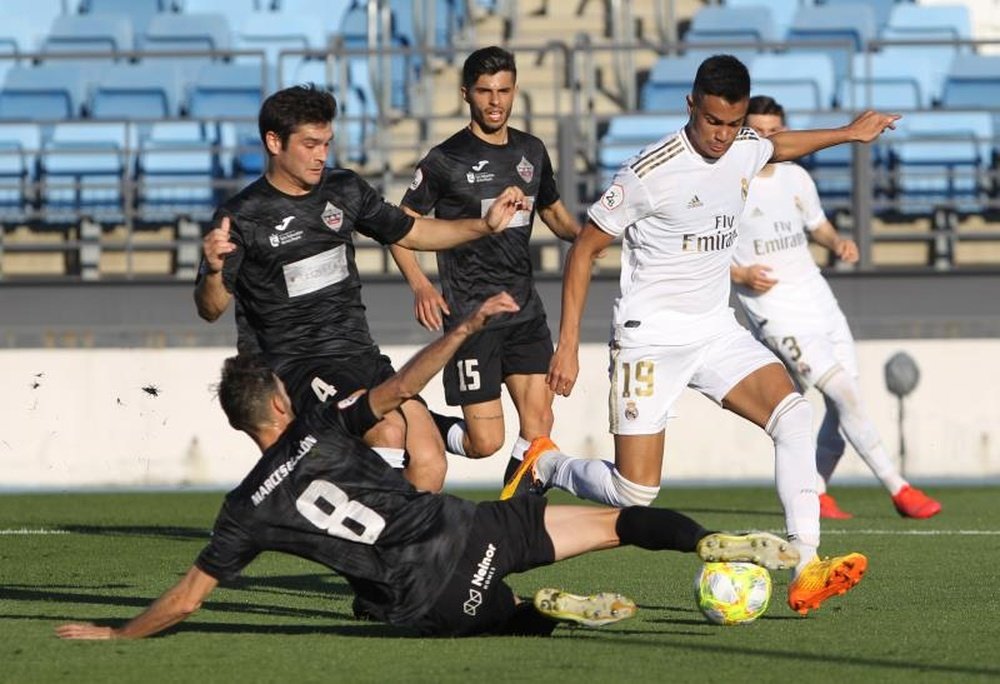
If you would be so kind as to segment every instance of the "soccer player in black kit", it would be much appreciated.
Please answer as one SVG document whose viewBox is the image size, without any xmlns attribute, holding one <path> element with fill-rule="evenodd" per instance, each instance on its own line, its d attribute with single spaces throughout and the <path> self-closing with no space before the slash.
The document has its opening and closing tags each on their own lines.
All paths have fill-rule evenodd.
<svg viewBox="0 0 1000 684">
<path fill-rule="evenodd" d="M 477 634 L 549 634 L 558 620 L 590 625 L 607 624 L 633 615 L 636 604 L 616 594 L 577 596 L 556 590 L 540 590 L 533 603 L 518 602 L 503 577 L 589 551 L 630 544 L 644 548 L 697 552 L 703 560 L 751 561 L 774 569 L 796 562 L 791 545 L 767 532 L 738 535 L 710 533 L 688 517 L 667 509 L 548 505 L 544 497 L 526 497 L 477 504 L 448 495 L 418 491 L 360 439 L 383 416 L 419 392 L 470 335 L 481 329 L 490 316 L 516 312 L 517 304 L 504 292 L 484 302 L 471 316 L 413 357 L 398 373 L 369 391 L 361 390 L 337 403 L 314 404 L 297 418 L 284 386 L 260 355 L 240 355 L 226 360 L 217 393 L 231 425 L 254 438 L 263 455 L 243 481 L 226 496 L 209 542 L 182 579 L 129 622 L 118 628 L 84 623 L 63 624 L 55 629 L 59 637 L 74 639 L 141 638 L 161 631 L 192 615 L 220 581 L 232 580 L 263 551 L 279 551 L 316 561 L 345 576 L 356 595 L 355 607 L 364 615 L 429 636 L 465 636 Z"/>
<path fill-rule="evenodd" d="M 287 88 L 267 97 L 259 112 L 259 132 L 268 155 L 267 173 L 228 201 L 218 211 L 215 226 L 203 239 L 203 256 L 194 293 L 199 315 L 210 322 L 218 319 L 235 296 L 239 351 L 261 351 L 285 384 L 298 410 L 329 397 L 341 399 L 359 388 L 371 388 L 394 373 L 388 358 L 381 354 L 368 331 L 352 237 L 356 230 L 383 244 L 397 243 L 418 250 L 446 249 L 503 228 L 521 205 L 523 194 L 519 188 L 501 189 L 499 202 L 482 218 L 454 221 L 415 219 L 386 202 L 357 173 L 326 167 L 336 103 L 332 95 L 311 85 Z M 443 441 L 424 404 L 411 399 L 373 428 L 365 440 L 391 462 L 402 467 L 406 450 L 406 475 L 417 487 L 438 492 L 443 484 L 446 467 Z"/>
<path fill-rule="evenodd" d="M 451 329 L 486 298 L 506 289 L 521 306 L 519 313 L 496 318 L 487 329 L 464 345 L 444 370 L 443 379 L 447 404 L 462 407 L 464 420 L 441 426 L 449 451 L 473 458 L 489 457 L 503 446 L 505 433 L 500 384 L 505 384 L 519 416 L 519 436 L 512 450 L 505 482 L 520 464 L 532 440 L 546 441 L 530 448 L 552 449 L 548 437 L 553 425 L 552 395 L 545 378 L 554 349 L 542 302 L 534 286 L 529 243 L 535 212 L 555 235 L 571 242 L 581 229 L 560 200 L 547 150 L 540 139 L 507 125 L 516 92 L 516 66 L 513 54 L 496 46 L 476 50 L 464 61 L 461 92 L 470 110 L 470 124 L 431 150 L 420 163 L 400 206 L 413 217 L 433 213 L 438 218 L 479 218 L 508 185 L 522 188 L 528 205 L 514 217 L 504 232 L 437 253 L 443 298 L 403 244 L 389 248 L 415 294 L 415 318 L 429 330 L 440 329 L 443 317 L 445 331 Z"/>
</svg>

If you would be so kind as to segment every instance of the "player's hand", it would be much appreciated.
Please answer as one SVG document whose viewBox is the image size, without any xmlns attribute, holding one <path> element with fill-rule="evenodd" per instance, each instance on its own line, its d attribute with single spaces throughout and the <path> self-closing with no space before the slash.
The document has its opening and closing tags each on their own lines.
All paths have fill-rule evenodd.
<svg viewBox="0 0 1000 684">
<path fill-rule="evenodd" d="M 501 292 L 485 300 L 479 307 L 466 321 L 470 333 L 475 332 L 483 328 L 490 317 L 503 313 L 511 313 L 519 311 L 520 307 L 509 293 L 505 292 Z"/>
<path fill-rule="evenodd" d="M 837 258 L 847 263 L 856 263 L 859 259 L 859 252 L 856 243 L 850 238 L 838 240 L 834 247 L 834 253 Z"/>
<path fill-rule="evenodd" d="M 207 233 L 203 239 L 203 255 L 209 272 L 216 273 L 221 271 L 226 255 L 233 252 L 236 248 L 235 244 L 230 241 L 230 220 L 229 216 L 223 216 L 219 224 Z"/>
<path fill-rule="evenodd" d="M 770 276 L 772 269 L 768 266 L 760 264 L 753 264 L 745 268 L 743 280 L 742 284 L 757 293 L 765 293 L 771 289 L 778 281 Z"/>
<path fill-rule="evenodd" d="M 560 344 L 553 355 L 546 378 L 549 387 L 554 394 L 568 397 L 572 391 L 579 374 L 578 348 Z"/>
<path fill-rule="evenodd" d="M 450 309 L 440 292 L 433 285 L 429 284 L 414 291 L 414 311 L 416 320 L 426 329 L 432 331 L 437 331 L 441 329 L 443 321 L 442 312 L 446 315 L 451 315 Z"/>
<path fill-rule="evenodd" d="M 887 114 L 869 110 L 860 115 L 847 126 L 852 141 L 865 143 L 873 141 L 888 129 L 895 130 L 895 122 L 902 117 L 897 114 Z"/>
<path fill-rule="evenodd" d="M 522 190 L 515 186 L 509 186 L 498 196 L 488 210 L 485 220 L 491 232 L 499 232 L 506 227 L 517 211 L 525 208 L 526 204 L 525 196 Z"/>
<path fill-rule="evenodd" d="M 70 623 L 57 626 L 55 630 L 57 636 L 62 639 L 87 640 L 106 640 L 115 638 L 114 628 L 96 625 L 92 623 Z"/>
</svg>

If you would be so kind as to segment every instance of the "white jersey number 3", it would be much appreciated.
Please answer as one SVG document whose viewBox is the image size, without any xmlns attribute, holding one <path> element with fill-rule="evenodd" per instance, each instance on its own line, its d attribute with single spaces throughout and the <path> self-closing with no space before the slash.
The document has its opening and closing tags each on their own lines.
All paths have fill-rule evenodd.
<svg viewBox="0 0 1000 684">
<path fill-rule="evenodd" d="M 375 511 L 357 501 L 350 500 L 345 492 L 333 483 L 318 479 L 311 482 L 304 492 L 296 499 L 296 508 L 309 522 L 333 536 L 350 541 L 368 544 L 374 544 L 386 525 L 386 521 Z"/>
</svg>

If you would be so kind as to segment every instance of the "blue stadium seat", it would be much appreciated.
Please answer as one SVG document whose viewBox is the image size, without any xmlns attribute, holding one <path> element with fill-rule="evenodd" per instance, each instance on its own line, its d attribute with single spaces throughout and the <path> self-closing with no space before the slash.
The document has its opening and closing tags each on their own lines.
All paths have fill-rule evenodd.
<svg viewBox="0 0 1000 684">
<path fill-rule="evenodd" d="M 183 14 L 161 13 L 151 17 L 144 33 L 140 35 L 137 42 L 140 49 L 148 51 L 204 51 L 213 50 L 224 51 L 230 49 L 231 35 L 231 28 L 225 16 L 221 14 Z"/>
<path fill-rule="evenodd" d="M 28 119 L 49 121 L 71 119 L 80 116 L 89 83 L 82 64 L 54 60 L 34 67 L 18 65 L 9 69 L 0 93 L 0 119 Z"/>
<path fill-rule="evenodd" d="M 185 109 L 189 116 L 200 118 L 256 118 L 267 87 L 260 65 L 212 63 L 203 66 L 190 86 L 190 91 Z"/>
<path fill-rule="evenodd" d="M 0 24 L 0 52 L 7 54 L 32 53 L 38 50 L 53 20 L 50 20 L 44 24 L 37 24 L 25 17 L 17 14 L 6 14 Z"/>
<path fill-rule="evenodd" d="M 27 220 L 31 212 L 35 197 L 34 183 L 37 178 L 37 158 L 41 143 L 41 131 L 39 126 L 34 124 L 8 124 L 0 123 L 0 225 L 9 225 L 23 222 Z"/>
<path fill-rule="evenodd" d="M 799 0 L 725 0 L 724 7 L 741 9 L 747 7 L 754 8 L 767 7 L 770 11 L 775 32 L 776 40 L 783 40 L 801 4 Z"/>
<path fill-rule="evenodd" d="M 172 223 L 181 215 L 196 221 L 210 220 L 219 198 L 214 186 L 221 175 L 217 157 L 212 148 L 212 142 L 205 134 L 205 127 L 197 122 L 158 122 L 151 127 L 149 134 L 141 140 L 136 161 L 137 200 L 136 215 L 141 223 Z"/>
<path fill-rule="evenodd" d="M 4 0 L 2 4 L 3 12 L 3 23 L 13 20 L 15 29 L 19 24 L 21 29 L 29 32 L 22 34 L 27 46 L 22 42 L 20 46 L 22 52 L 36 52 L 44 37 L 56 18 L 64 13 L 64 0 Z"/>
<path fill-rule="evenodd" d="M 263 50 L 268 65 L 278 66 L 279 52 L 287 50 L 295 50 L 322 49 L 326 47 L 327 32 L 322 23 L 308 16 L 299 14 L 277 15 L 272 12 L 250 12 L 243 16 L 235 26 L 233 47 L 238 50 Z M 281 64 L 284 69 L 292 68 L 292 63 Z M 298 56 L 294 61 L 302 60 Z"/>
<path fill-rule="evenodd" d="M 942 105 L 954 108 L 981 108 L 1000 109 L 1000 55 L 991 55 L 957 54 L 953 59 L 945 77 Z"/>
<path fill-rule="evenodd" d="M 888 22 L 891 14 L 894 8 L 899 2 L 909 0 L 820 0 L 817 4 L 832 6 L 854 6 L 860 4 L 865 5 L 871 9 L 873 13 L 877 30 L 881 30 Z"/>
<path fill-rule="evenodd" d="M 307 17 L 327 28 L 329 33 L 337 33 L 345 16 L 354 4 L 353 0 L 275 0 L 273 10 L 282 16 L 296 15 Z"/>
<path fill-rule="evenodd" d="M 93 15 L 110 14 L 127 15 L 130 19 L 136 33 L 142 32 L 152 17 L 159 12 L 172 10 L 171 0 L 83 0 L 80 4 L 80 12 Z"/>
<path fill-rule="evenodd" d="M 715 5 L 703 7 L 693 16 L 689 30 L 683 37 L 684 42 L 728 42 L 736 44 L 770 42 L 779 40 L 770 8 L 763 5 L 741 7 L 719 6 Z"/>
<path fill-rule="evenodd" d="M 952 4 L 928 5 L 905 3 L 897 4 L 892 11 L 886 28 L 883 32 L 883 38 L 939 39 L 970 39 L 972 35 L 970 18 L 968 8 L 959 1 Z"/>
<path fill-rule="evenodd" d="M 836 41 L 845 43 L 844 47 L 832 46 L 818 46 L 814 48 L 800 45 L 790 48 L 790 52 L 797 53 L 817 50 L 830 56 L 834 67 L 834 76 L 838 81 L 848 75 L 853 54 L 865 50 L 869 41 L 877 37 L 877 29 L 874 11 L 864 3 L 850 5 L 836 5 L 804 6 L 799 9 L 786 36 L 787 41 L 805 42 Z"/>
<path fill-rule="evenodd" d="M 109 119 L 153 119 L 179 117 L 184 83 L 183 70 L 177 63 L 169 60 L 148 60 L 137 64 L 117 64 L 104 69 L 92 89 L 88 107 L 90 117 Z"/>
<path fill-rule="evenodd" d="M 934 63 L 932 58 L 915 51 L 888 51 L 880 53 L 866 53 L 855 55 L 852 67 L 853 77 L 840 80 L 837 100 L 840 107 L 851 109 L 878 108 L 891 110 L 906 109 L 930 108 L 941 95 L 935 88 L 935 80 L 933 76 Z"/>
<path fill-rule="evenodd" d="M 355 3 L 344 15 L 340 30 L 344 46 L 350 48 L 369 48 L 367 10 L 364 4 Z M 408 105 L 408 93 L 407 88 L 414 65 L 411 58 L 401 55 L 390 56 L 390 80 L 391 106 L 405 109 Z M 351 63 L 352 86 L 358 88 L 364 95 L 366 105 L 370 102 L 372 107 L 377 107 L 378 100 L 375 95 L 377 86 L 376 77 L 380 80 L 383 76 L 380 69 L 373 75 L 369 68 L 369 61 L 367 57 L 355 55 L 350 57 Z M 400 36 L 392 36 L 392 46 L 396 48 L 404 46 Z"/>
<path fill-rule="evenodd" d="M 791 52 L 780 54 L 766 54 L 758 56 L 750 66 L 752 95 L 768 95 L 781 102 L 787 111 L 816 110 L 832 107 L 835 81 L 833 61 L 828 54 L 816 52 Z"/>
<path fill-rule="evenodd" d="M 644 111 L 671 112 L 686 111 L 686 97 L 691 93 L 691 86 L 698 68 L 705 57 L 700 54 L 690 54 L 678 57 L 660 57 L 650 71 L 648 79 L 643 85 L 640 92 L 640 109 Z"/>
<path fill-rule="evenodd" d="M 684 126 L 688 119 L 687 114 L 668 114 L 664 115 L 619 115 L 610 119 L 608 130 L 600 140 L 598 152 L 598 165 L 601 188 L 606 187 L 623 163 L 636 154 L 644 147 L 677 130 Z"/>
<path fill-rule="evenodd" d="M 128 14 L 95 14 L 73 15 L 68 14 L 57 17 L 53 23 L 41 47 L 41 51 L 47 53 L 69 52 L 94 53 L 111 56 L 118 52 L 134 50 L 134 41 L 132 21 Z"/>
<path fill-rule="evenodd" d="M 987 189 L 985 178 L 992 164 L 994 130 L 990 114 L 983 112 L 934 111 L 910 113 L 897 124 L 897 133 L 888 139 L 897 206 L 902 213 L 929 213 L 937 204 L 952 204 L 961 211 L 972 212 L 982 211 Z"/>
<path fill-rule="evenodd" d="M 824 202 L 830 204 L 842 204 L 851 197 L 853 186 L 852 164 L 853 152 L 852 145 L 839 145 L 823 149 L 797 161 L 809 171 Z M 851 118 L 846 112 L 828 112 L 826 113 L 788 117 L 788 125 L 790 129 L 824 129 L 840 127 L 850 122 Z M 872 161 L 877 165 L 879 158 L 876 153 Z"/>
<path fill-rule="evenodd" d="M 42 215 L 45 221 L 52 223 L 76 223 L 82 215 L 101 223 L 114 223 L 124 220 L 124 196 L 122 183 L 130 151 L 135 149 L 135 129 L 124 124 L 106 123 L 69 123 L 56 125 L 50 138 L 43 144 L 39 162 L 41 189 L 40 194 Z"/>
<path fill-rule="evenodd" d="M 231 24 L 235 24 L 235 20 L 250 12 L 263 11 L 272 9 L 272 0 L 172 0 L 178 12 L 190 14 L 224 14 Z"/>
</svg>

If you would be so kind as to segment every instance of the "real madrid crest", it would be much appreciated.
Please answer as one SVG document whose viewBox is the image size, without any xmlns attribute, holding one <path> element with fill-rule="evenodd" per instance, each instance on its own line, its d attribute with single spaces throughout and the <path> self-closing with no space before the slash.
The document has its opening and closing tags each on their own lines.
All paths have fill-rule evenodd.
<svg viewBox="0 0 1000 684">
<path fill-rule="evenodd" d="M 748 191 L 749 183 L 747 177 L 741 177 L 741 192 L 742 200 L 746 201 L 748 195 Z"/>
<path fill-rule="evenodd" d="M 338 208 L 330 202 L 327 202 L 321 217 L 322 222 L 329 228 L 334 231 L 338 231 L 342 227 L 344 214 L 342 209 Z"/>
<path fill-rule="evenodd" d="M 638 410 L 635 401 L 631 400 L 627 402 L 624 414 L 627 420 L 636 420 L 638 417 Z"/>
<path fill-rule="evenodd" d="M 534 171 L 534 167 L 523 155 L 516 167 L 518 175 L 523 179 L 525 183 L 530 183 L 533 178 Z"/>
</svg>

